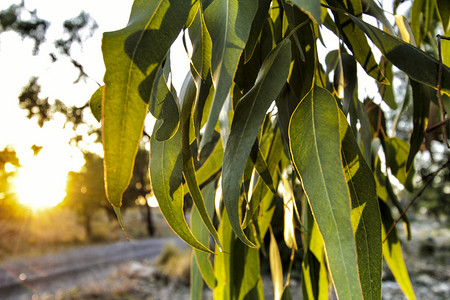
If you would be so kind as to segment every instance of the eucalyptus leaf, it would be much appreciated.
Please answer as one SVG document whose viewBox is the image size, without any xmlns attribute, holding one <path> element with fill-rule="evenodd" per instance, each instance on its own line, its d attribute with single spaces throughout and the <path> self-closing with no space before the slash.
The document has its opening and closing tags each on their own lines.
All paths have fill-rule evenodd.
<svg viewBox="0 0 450 300">
<path fill-rule="evenodd" d="M 102 107 L 103 142 L 104 150 L 106 189 L 108 199 L 114 207 L 120 207 L 122 202 L 122 195 L 129 183 L 131 177 L 138 145 L 142 134 L 152 87 L 159 67 L 162 63 L 170 47 L 183 27 L 189 13 L 190 1 L 178 0 L 170 1 L 152 1 L 136 0 L 133 5 L 129 22 L 126 28 L 117 31 L 104 33 L 102 47 L 106 70 L 104 79 L 105 85 Z M 155 47 L 154 40 L 159 41 Z"/>
<path fill-rule="evenodd" d="M 226 0 L 206 1 L 202 0 L 202 5 L 206 26 L 210 34 L 212 41 L 211 69 L 215 90 L 214 96 L 203 136 L 200 142 L 199 150 L 201 151 L 205 144 L 209 142 L 219 117 L 220 112 L 225 101 L 230 92 L 232 82 L 240 56 L 248 39 L 253 19 L 257 11 L 258 5 L 258 0 L 239 1 L 237 0 Z"/>
<path fill-rule="evenodd" d="M 435 58 L 416 47 L 413 46 L 367 23 L 352 15 L 348 14 L 351 20 L 361 28 L 391 63 L 404 72 L 413 79 L 430 86 L 436 89 L 438 76 L 439 62 Z M 443 90 L 450 91 L 450 68 L 444 64 L 442 67 L 442 78 L 441 85 Z"/>
<path fill-rule="evenodd" d="M 314 216 L 324 241 L 329 268 L 338 297 L 342 299 L 362 299 L 361 284 L 358 277 L 358 269 L 355 240 L 351 220 L 350 198 L 340 155 L 341 147 L 339 131 L 339 109 L 332 95 L 325 90 L 315 86 L 300 103 L 292 116 L 289 128 L 290 148 L 295 168 L 300 176 L 306 194 Z M 322 122 L 323 119 L 327 119 L 326 123 Z"/>
<path fill-rule="evenodd" d="M 239 208 L 240 183 L 247 159 L 260 128 L 264 120 L 266 112 L 285 83 L 288 73 L 288 67 L 291 59 L 290 52 L 290 40 L 285 38 L 284 42 L 279 44 L 269 55 L 264 62 L 259 73 L 254 87 L 241 99 L 236 108 L 223 160 L 223 175 L 222 179 L 223 197 L 223 201 L 227 210 L 233 230 L 244 243 L 250 246 L 254 246 L 243 233 L 240 223 Z"/>
</svg>

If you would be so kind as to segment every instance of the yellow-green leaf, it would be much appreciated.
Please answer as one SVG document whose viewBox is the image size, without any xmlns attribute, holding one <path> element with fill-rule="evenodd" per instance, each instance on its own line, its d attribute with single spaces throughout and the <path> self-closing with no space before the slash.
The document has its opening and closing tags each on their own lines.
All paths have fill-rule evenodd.
<svg viewBox="0 0 450 300">
<path fill-rule="evenodd" d="M 212 252 L 209 248 L 201 243 L 195 238 L 187 224 L 185 219 L 183 210 L 184 196 L 182 181 L 182 171 L 181 140 L 181 132 L 179 129 L 176 134 L 171 138 L 164 141 L 157 141 L 153 133 L 150 143 L 151 147 L 150 174 L 153 191 L 158 202 L 160 209 L 168 224 L 179 237 L 194 248 L 206 252 Z M 159 125 L 159 119 L 154 126 Z"/>
<path fill-rule="evenodd" d="M 106 189 L 108 200 L 116 207 L 121 207 L 122 195 L 129 183 L 131 177 L 138 145 L 142 134 L 150 96 L 156 74 L 170 47 L 184 25 L 189 13 L 190 1 L 180 0 L 170 1 L 166 0 L 154 1 L 136 0 L 133 5 L 129 22 L 126 28 L 117 31 L 104 33 L 102 47 L 106 71 L 104 79 L 105 85 L 102 107 L 103 142 L 104 150 Z"/>
<path fill-rule="evenodd" d="M 387 230 L 389 230 L 392 225 L 394 221 L 389 208 L 385 202 L 381 201 L 379 202 L 382 218 L 382 223 L 383 227 L 382 236 L 383 240 L 387 239 L 383 244 L 383 255 L 386 262 L 395 278 L 397 282 L 408 299 L 416 299 L 409 276 L 404 260 L 401 247 L 400 241 L 398 238 L 395 227 L 390 234 L 386 239 Z"/>
</svg>

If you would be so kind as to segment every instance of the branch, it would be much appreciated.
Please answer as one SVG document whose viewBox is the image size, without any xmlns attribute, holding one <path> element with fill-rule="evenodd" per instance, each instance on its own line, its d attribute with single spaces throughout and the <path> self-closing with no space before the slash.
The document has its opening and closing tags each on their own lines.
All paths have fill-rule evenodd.
<svg viewBox="0 0 450 300">
<path fill-rule="evenodd" d="M 399 217 L 395 220 L 388 231 L 384 240 L 383 239 L 383 243 L 386 241 L 392 231 L 395 227 L 399 220 L 405 215 L 407 211 L 422 194 L 428 186 L 432 183 L 434 179 L 440 171 L 447 167 L 450 163 L 450 158 L 448 161 L 437 170 L 431 174 L 424 176 L 429 179 L 427 179 L 424 185 L 419 191 L 410 201 Z"/>
</svg>

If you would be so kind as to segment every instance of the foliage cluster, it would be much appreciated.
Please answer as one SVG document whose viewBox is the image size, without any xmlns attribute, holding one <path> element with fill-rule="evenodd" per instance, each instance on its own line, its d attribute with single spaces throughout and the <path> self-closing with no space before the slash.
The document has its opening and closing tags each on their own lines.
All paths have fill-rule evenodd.
<svg viewBox="0 0 450 300">
<path fill-rule="evenodd" d="M 102 49 L 106 66 L 105 83 L 91 98 L 91 110 L 102 123 L 105 164 L 106 193 L 119 218 L 123 194 L 129 184 L 146 117 L 149 111 L 157 120 L 151 136 L 150 180 L 161 210 L 168 223 L 181 238 L 195 249 L 192 268 L 192 297 L 199 300 L 203 281 L 212 289 L 216 299 L 264 299 L 260 271 L 260 255 L 269 255 L 276 299 L 291 299 L 289 286 L 290 270 L 282 270 L 277 242 L 272 231 L 274 224 L 282 223 L 284 242 L 292 251 L 291 261 L 302 260 L 303 297 L 310 299 L 328 298 L 331 284 L 339 299 L 380 299 L 383 256 L 407 298 L 415 297 L 402 256 L 393 213 L 398 209 L 407 228 L 409 223 L 396 195 L 393 179 L 409 191 L 413 191 L 414 159 L 427 136 L 447 144 L 445 126 L 450 84 L 449 51 L 441 51 L 440 36 L 435 44 L 433 28 L 448 36 L 450 14 L 447 0 L 413 1 L 409 20 L 396 14 L 394 26 L 374 0 L 277 0 L 271 1 L 241 0 L 167 0 L 153 1 L 135 0 L 128 25 L 124 29 L 104 34 Z M 171 63 L 167 53 L 180 32 L 191 41 L 190 68 L 179 96 L 170 83 Z M 409 100 L 413 106 L 412 117 L 413 129 L 407 142 L 388 132 L 383 107 L 393 110 L 403 103 L 398 115 L 405 114 Z M 383 106 L 370 99 L 359 99 L 357 64 L 377 82 Z M 319 59 L 317 48 L 327 29 L 340 39 L 340 48 L 326 54 L 324 65 Z M 393 72 L 396 68 L 405 75 L 405 101 L 397 101 L 393 88 Z M 183 207 L 186 194 L 191 197 L 195 205 L 188 225 L 185 220 Z M 277 201 L 283 203 L 284 219 L 272 218 Z M 374 17 L 381 26 L 369 25 L 365 16 Z M 382 53 L 379 61 L 372 52 L 374 46 Z M 439 123 L 430 118 L 432 110 L 440 116 Z M 400 2 L 394 1 L 394 14 Z M 267 235 L 270 241 L 268 245 L 263 242 Z"/>
</svg>

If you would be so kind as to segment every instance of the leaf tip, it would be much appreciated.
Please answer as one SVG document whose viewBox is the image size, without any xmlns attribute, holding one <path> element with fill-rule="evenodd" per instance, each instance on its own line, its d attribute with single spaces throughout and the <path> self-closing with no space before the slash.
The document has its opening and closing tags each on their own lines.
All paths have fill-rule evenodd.
<svg viewBox="0 0 450 300">
<path fill-rule="evenodd" d="M 121 228 L 124 233 L 127 240 L 128 241 L 129 241 L 129 237 L 126 231 L 124 226 L 123 221 L 121 214 L 120 207 L 113 206 L 114 211 L 118 220 L 119 224 Z"/>
</svg>

